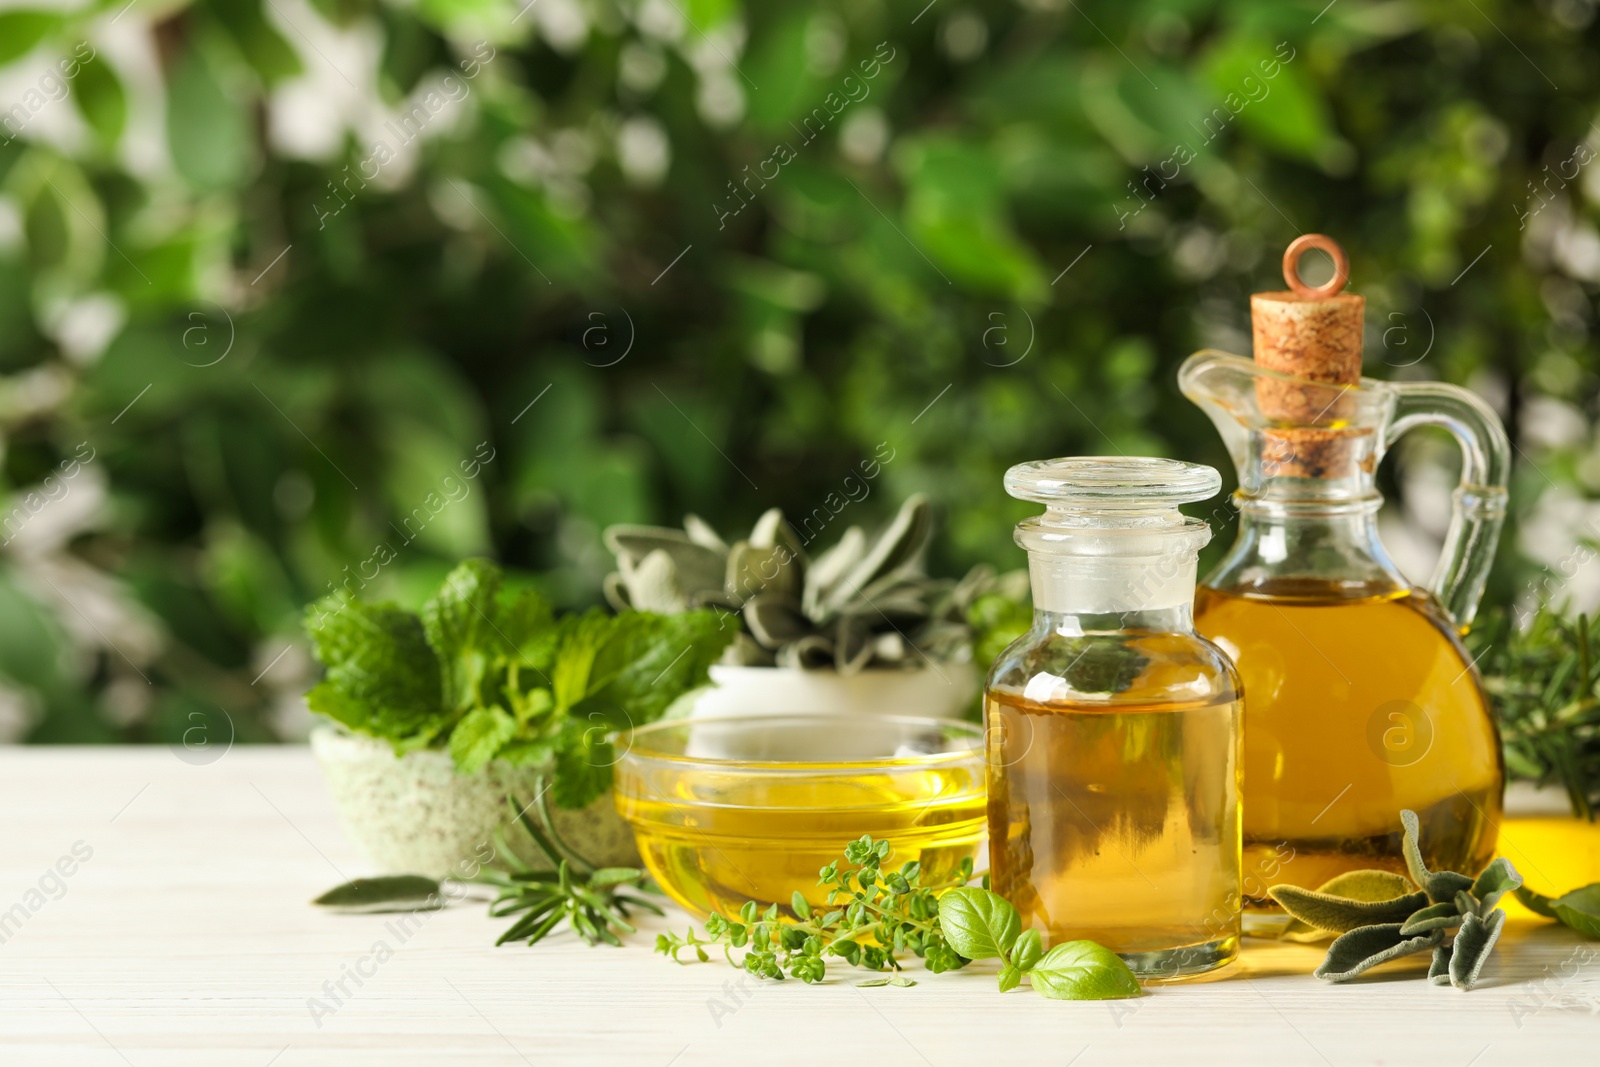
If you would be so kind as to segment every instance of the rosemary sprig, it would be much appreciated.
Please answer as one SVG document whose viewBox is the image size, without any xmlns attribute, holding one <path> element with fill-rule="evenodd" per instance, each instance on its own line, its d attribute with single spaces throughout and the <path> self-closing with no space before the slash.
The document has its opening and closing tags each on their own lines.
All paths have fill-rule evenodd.
<svg viewBox="0 0 1600 1067">
<path fill-rule="evenodd" d="M 522 862 L 501 839 L 497 853 L 505 868 L 485 868 L 472 881 L 496 887 L 500 891 L 487 907 L 490 917 L 520 916 L 496 941 L 497 946 L 514 940 L 534 945 L 565 922 L 588 944 L 622 945 L 621 935 L 637 932 L 629 920 L 633 907 L 663 915 L 661 907 L 631 891 L 648 889 L 646 871 L 629 867 L 599 868 L 582 856 L 556 833 L 545 798 L 548 791 L 541 779 L 535 801 L 526 807 L 507 796 L 514 821 L 523 827 L 552 867 L 538 870 Z M 323 894 L 313 903 L 344 911 L 383 911 L 434 909 L 445 905 L 439 881 L 419 876 L 405 875 L 352 881 Z M 537 812 L 537 819 L 528 817 L 530 808 Z"/>
<path fill-rule="evenodd" d="M 1468 636 L 1469 651 L 1480 657 L 1479 666 L 1500 725 L 1507 768 L 1512 776 L 1544 784 L 1559 783 L 1568 795 L 1573 814 L 1593 821 L 1600 810 L 1600 698 L 1596 694 L 1596 667 L 1600 665 L 1600 631 L 1585 614 L 1572 621 L 1548 605 L 1541 605 L 1527 626 L 1520 626 L 1506 613 L 1493 613 Z"/>
<path fill-rule="evenodd" d="M 625 890 L 641 888 L 647 876 L 643 870 L 625 867 L 599 868 L 576 852 L 554 831 L 542 784 L 533 804 L 540 819 L 529 819 L 528 808 L 507 797 L 515 820 L 524 828 L 554 869 L 535 869 L 519 860 L 511 849 L 502 847 L 498 852 L 508 869 L 486 868 L 476 880 L 499 888 L 499 893 L 489 905 L 490 917 L 522 916 L 496 940 L 497 947 L 513 940 L 536 944 L 565 920 L 587 944 L 621 945 L 620 934 L 637 932 L 629 920 L 631 907 L 662 915 L 661 907 Z"/>
</svg>

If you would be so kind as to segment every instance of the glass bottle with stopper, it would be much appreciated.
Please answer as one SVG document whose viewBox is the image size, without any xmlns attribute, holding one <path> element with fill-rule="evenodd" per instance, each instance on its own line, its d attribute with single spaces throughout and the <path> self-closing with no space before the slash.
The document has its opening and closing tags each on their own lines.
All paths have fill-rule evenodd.
<svg viewBox="0 0 1600 1067">
<path fill-rule="evenodd" d="M 1433 869 L 1477 871 L 1492 857 L 1501 809 L 1503 769 L 1497 732 L 1477 673 L 1460 642 L 1483 590 L 1505 508 L 1508 442 L 1495 414 L 1473 394 L 1456 386 L 1427 382 L 1386 383 L 1361 377 L 1364 298 L 1342 291 L 1349 268 L 1342 248 L 1324 235 L 1304 235 L 1288 247 L 1282 264 L 1289 290 L 1252 296 L 1254 360 L 1204 350 L 1188 358 L 1178 374 L 1181 390 L 1213 419 L 1238 469 L 1240 526 L 1234 546 L 1203 582 L 1196 605 L 1196 627 L 1234 659 L 1244 683 L 1244 878 L 1247 929 L 1265 932 L 1286 921 L 1265 891 L 1282 882 L 1313 888 L 1348 870 L 1377 867 L 1403 872 L 1401 808 L 1418 812 L 1426 862 Z M 1378 537 L 1375 471 L 1387 448 L 1404 432 L 1421 424 L 1444 427 L 1459 443 L 1463 464 L 1441 558 L 1426 588 L 1415 587 L 1392 563 Z M 1327 283 L 1311 288 L 1299 277 L 1299 258 L 1313 246 L 1332 256 L 1335 274 Z"/>
<path fill-rule="evenodd" d="M 996 659 L 985 689 L 992 887 L 1018 907 L 1024 926 L 1039 929 L 1047 946 L 1075 939 L 1093 939 L 1121 955 L 1142 977 L 1177 978 L 1221 967 L 1237 955 L 1240 922 L 1239 685 L 1234 669 L 1216 646 L 1194 634 L 1192 614 L 1198 552 L 1211 536 L 1206 522 L 1181 515 L 1178 505 L 1212 497 L 1221 486 L 1213 468 L 1163 459 L 1086 457 L 1021 464 L 1008 470 L 1004 485 L 1012 496 L 1046 505 L 1045 514 L 1019 524 L 1015 539 L 1029 554 L 1034 610 L 1033 628 Z"/>
</svg>

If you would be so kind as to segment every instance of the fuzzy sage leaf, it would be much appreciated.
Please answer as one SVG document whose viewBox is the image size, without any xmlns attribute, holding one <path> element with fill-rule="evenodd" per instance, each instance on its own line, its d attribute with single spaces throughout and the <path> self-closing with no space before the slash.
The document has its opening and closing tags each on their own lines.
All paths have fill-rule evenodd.
<svg viewBox="0 0 1600 1067">
<path fill-rule="evenodd" d="M 440 883 L 434 879 L 416 875 L 396 875 L 355 879 L 327 891 L 313 900 L 313 904 L 347 913 L 375 913 L 440 909 L 444 906 Z"/>
<path fill-rule="evenodd" d="M 1414 892 L 1387 900 L 1360 901 L 1288 885 L 1272 886 L 1269 893 L 1291 916 L 1319 929 L 1342 933 L 1372 925 L 1401 922 L 1428 903 L 1426 893 Z"/>
<path fill-rule="evenodd" d="M 1468 990 L 1475 984 L 1504 925 L 1505 913 L 1497 909 L 1484 920 L 1474 913 L 1465 914 L 1461 928 L 1454 940 L 1449 961 L 1450 983 L 1459 989 Z"/>
<path fill-rule="evenodd" d="M 1402 935 L 1400 922 L 1369 926 L 1348 932 L 1335 939 L 1324 962 L 1314 972 L 1315 976 L 1334 982 L 1342 982 L 1354 977 L 1379 964 L 1436 946 L 1444 939 L 1443 931 L 1435 930 L 1409 937 Z"/>
</svg>

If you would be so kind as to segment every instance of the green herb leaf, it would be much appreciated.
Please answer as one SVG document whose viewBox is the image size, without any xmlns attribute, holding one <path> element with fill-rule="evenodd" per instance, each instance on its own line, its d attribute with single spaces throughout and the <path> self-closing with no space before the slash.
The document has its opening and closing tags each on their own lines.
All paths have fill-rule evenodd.
<svg viewBox="0 0 1600 1067">
<path fill-rule="evenodd" d="M 1434 902 L 1454 901 L 1458 893 L 1471 890 L 1473 879 L 1459 873 L 1447 871 L 1431 872 L 1423 885 L 1430 899 Z"/>
<path fill-rule="evenodd" d="M 1530 910 L 1546 918 L 1559 921 L 1559 917 L 1552 907 L 1553 902 L 1551 898 L 1530 889 L 1524 885 L 1517 888 L 1514 892 L 1515 897 Z"/>
<path fill-rule="evenodd" d="M 1037 964 L 1042 955 L 1042 938 L 1038 929 L 1029 929 L 1020 936 L 1014 946 L 1011 955 L 1012 963 L 1021 971 L 1026 972 Z"/>
<path fill-rule="evenodd" d="M 1020 983 L 1023 972 L 1019 967 L 1009 963 L 1002 966 L 998 976 L 998 987 L 1000 992 L 1007 992 L 1017 987 Z"/>
<path fill-rule="evenodd" d="M 309 708 L 359 732 L 391 741 L 399 751 L 428 744 L 450 721 L 441 706 L 438 665 L 416 616 L 390 604 L 368 605 L 344 595 L 324 599 L 308 608 L 305 625 L 318 659 L 326 668 L 326 678 L 307 695 Z"/>
<path fill-rule="evenodd" d="M 1453 947 L 1448 944 L 1439 944 L 1433 950 L 1433 955 L 1428 974 L 1429 982 L 1436 985 L 1449 985 L 1451 980 L 1449 971 L 1453 953 Z"/>
<path fill-rule="evenodd" d="M 882 978 L 868 979 L 855 983 L 857 988 L 871 988 L 888 986 L 891 980 L 886 977 Z"/>
<path fill-rule="evenodd" d="M 1400 933 L 1404 938 L 1433 930 L 1454 928 L 1462 923 L 1462 915 L 1455 904 L 1450 901 L 1430 905 L 1417 911 L 1404 921 L 1401 927 Z"/>
<path fill-rule="evenodd" d="M 1455 893 L 1454 906 L 1458 913 L 1463 916 L 1472 915 L 1480 915 L 1484 914 L 1479 903 L 1469 890 L 1464 889 Z"/>
<path fill-rule="evenodd" d="M 1414 811 L 1405 809 L 1400 812 L 1403 829 L 1403 853 L 1411 879 L 1417 886 L 1427 889 L 1429 872 L 1423 860 L 1419 845 L 1420 830 L 1418 817 Z M 1453 889 L 1449 896 L 1453 897 Z"/>
<path fill-rule="evenodd" d="M 1449 962 L 1450 983 L 1459 989 L 1468 990 L 1476 983 L 1505 922 L 1505 912 L 1496 909 L 1485 920 L 1476 914 L 1465 914 L 1461 928 L 1455 937 Z"/>
<path fill-rule="evenodd" d="M 1379 964 L 1436 946 L 1443 941 L 1443 930 L 1435 930 L 1409 937 L 1401 935 L 1401 923 L 1395 922 L 1364 927 L 1341 935 L 1330 946 L 1326 959 L 1314 972 L 1317 977 L 1334 982 L 1346 981 Z"/>
<path fill-rule="evenodd" d="M 1319 929 L 1341 933 L 1379 924 L 1400 923 L 1429 902 L 1425 893 L 1417 892 L 1386 900 L 1361 901 L 1287 885 L 1272 886 L 1269 893 L 1291 916 Z"/>
<path fill-rule="evenodd" d="M 589 718 L 600 716 L 619 729 L 654 721 L 681 694 L 706 683 L 709 669 L 737 633 L 734 623 L 722 623 L 713 612 L 697 611 L 668 617 L 634 613 L 616 617 L 609 633 L 604 635 L 592 660 L 586 693 L 573 707 L 574 716 Z"/>
<path fill-rule="evenodd" d="M 1007 957 L 1021 933 L 1020 917 L 1015 907 L 996 893 L 974 887 L 960 887 L 949 890 L 939 899 L 938 911 L 943 935 L 956 952 L 970 960 Z"/>
<path fill-rule="evenodd" d="M 1404 875 L 1384 870 L 1369 869 L 1345 872 L 1317 887 L 1316 893 L 1359 901 L 1381 901 L 1406 896 L 1416 891 L 1416 887 Z M 1335 932 L 1320 929 L 1292 916 L 1290 921 L 1279 936 L 1284 940 L 1305 943 L 1325 939 Z"/>
<path fill-rule="evenodd" d="M 1143 991 L 1126 962 L 1108 949 L 1092 941 L 1071 941 L 1052 947 L 1027 974 L 1034 989 L 1048 998 L 1063 1000 L 1094 1000 L 1117 999 L 1141 996 Z"/>
<path fill-rule="evenodd" d="M 441 668 L 442 700 L 447 710 L 460 713 L 481 704 L 481 686 L 488 669 L 493 646 L 502 642 L 495 632 L 492 613 L 498 612 L 496 602 L 502 578 L 499 569 L 487 560 L 469 559 L 461 563 L 448 574 L 437 594 L 422 606 L 421 618 L 428 642 L 436 655 Z"/>
<path fill-rule="evenodd" d="M 1600 939 L 1600 882 L 1570 892 L 1550 902 L 1550 908 L 1562 923 L 1592 939 Z"/>
<path fill-rule="evenodd" d="M 369 913 L 426 910 L 435 910 L 443 907 L 445 902 L 440 893 L 440 883 L 436 880 L 418 875 L 399 875 L 355 879 L 329 890 L 313 900 L 312 904 L 350 913 Z"/>
<path fill-rule="evenodd" d="M 1496 907 L 1504 894 L 1521 886 L 1523 881 L 1520 875 L 1506 858 L 1500 856 L 1481 872 L 1473 883 L 1470 891 L 1481 903 L 1481 907 L 1485 912 Z"/>
<path fill-rule="evenodd" d="M 492 760 L 505 744 L 513 738 L 517 731 L 517 724 L 514 718 L 498 706 L 475 708 L 466 714 L 450 734 L 448 747 L 457 771 L 464 774 L 477 773 Z"/>
<path fill-rule="evenodd" d="M 902 987 L 900 988 L 912 987 L 917 984 L 915 980 L 903 975 L 897 975 L 889 980 L 889 985 L 893 987 Z"/>
</svg>

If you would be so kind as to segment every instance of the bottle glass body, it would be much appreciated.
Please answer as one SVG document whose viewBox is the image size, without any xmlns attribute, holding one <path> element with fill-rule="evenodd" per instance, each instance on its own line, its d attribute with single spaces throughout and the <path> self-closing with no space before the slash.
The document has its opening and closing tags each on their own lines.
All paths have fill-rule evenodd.
<svg viewBox="0 0 1600 1067">
<path fill-rule="evenodd" d="M 985 706 L 991 885 L 1019 909 L 1024 927 L 1039 930 L 1046 946 L 1082 939 L 1096 941 L 1122 956 L 1139 976 L 1175 979 L 1221 967 L 1237 956 L 1240 931 L 1240 686 L 1223 652 L 1193 631 L 1192 614 L 1197 552 L 1210 535 L 1205 523 L 1181 516 L 1174 500 L 1204 499 L 1217 487 L 1204 488 L 1194 465 L 1149 461 L 1155 473 L 1128 494 L 1167 492 L 1148 512 L 1058 509 L 1018 528 L 1017 541 L 1028 550 L 1035 608 L 1033 628 L 998 657 L 986 681 Z M 1057 481 L 1007 477 L 1011 494 L 1045 502 L 1074 493 L 1071 466 Z M 1101 461 L 1115 471 L 1137 461 Z M 1057 467 L 1088 461 L 1050 461 Z"/>
<path fill-rule="evenodd" d="M 1225 650 L 1239 669 L 1247 697 L 1244 716 L 1244 887 L 1249 929 L 1269 930 L 1284 920 L 1265 891 L 1279 882 L 1314 888 L 1349 870 L 1375 868 L 1406 872 L 1396 812 L 1408 808 L 1418 813 L 1425 858 L 1431 868 L 1476 873 L 1492 859 L 1500 819 L 1503 769 L 1498 735 L 1486 695 L 1451 620 L 1431 594 L 1407 583 L 1385 556 L 1375 530 L 1376 499 L 1292 510 L 1242 500 L 1240 536 L 1231 553 L 1201 587 L 1196 606 L 1196 629 Z"/>
</svg>

